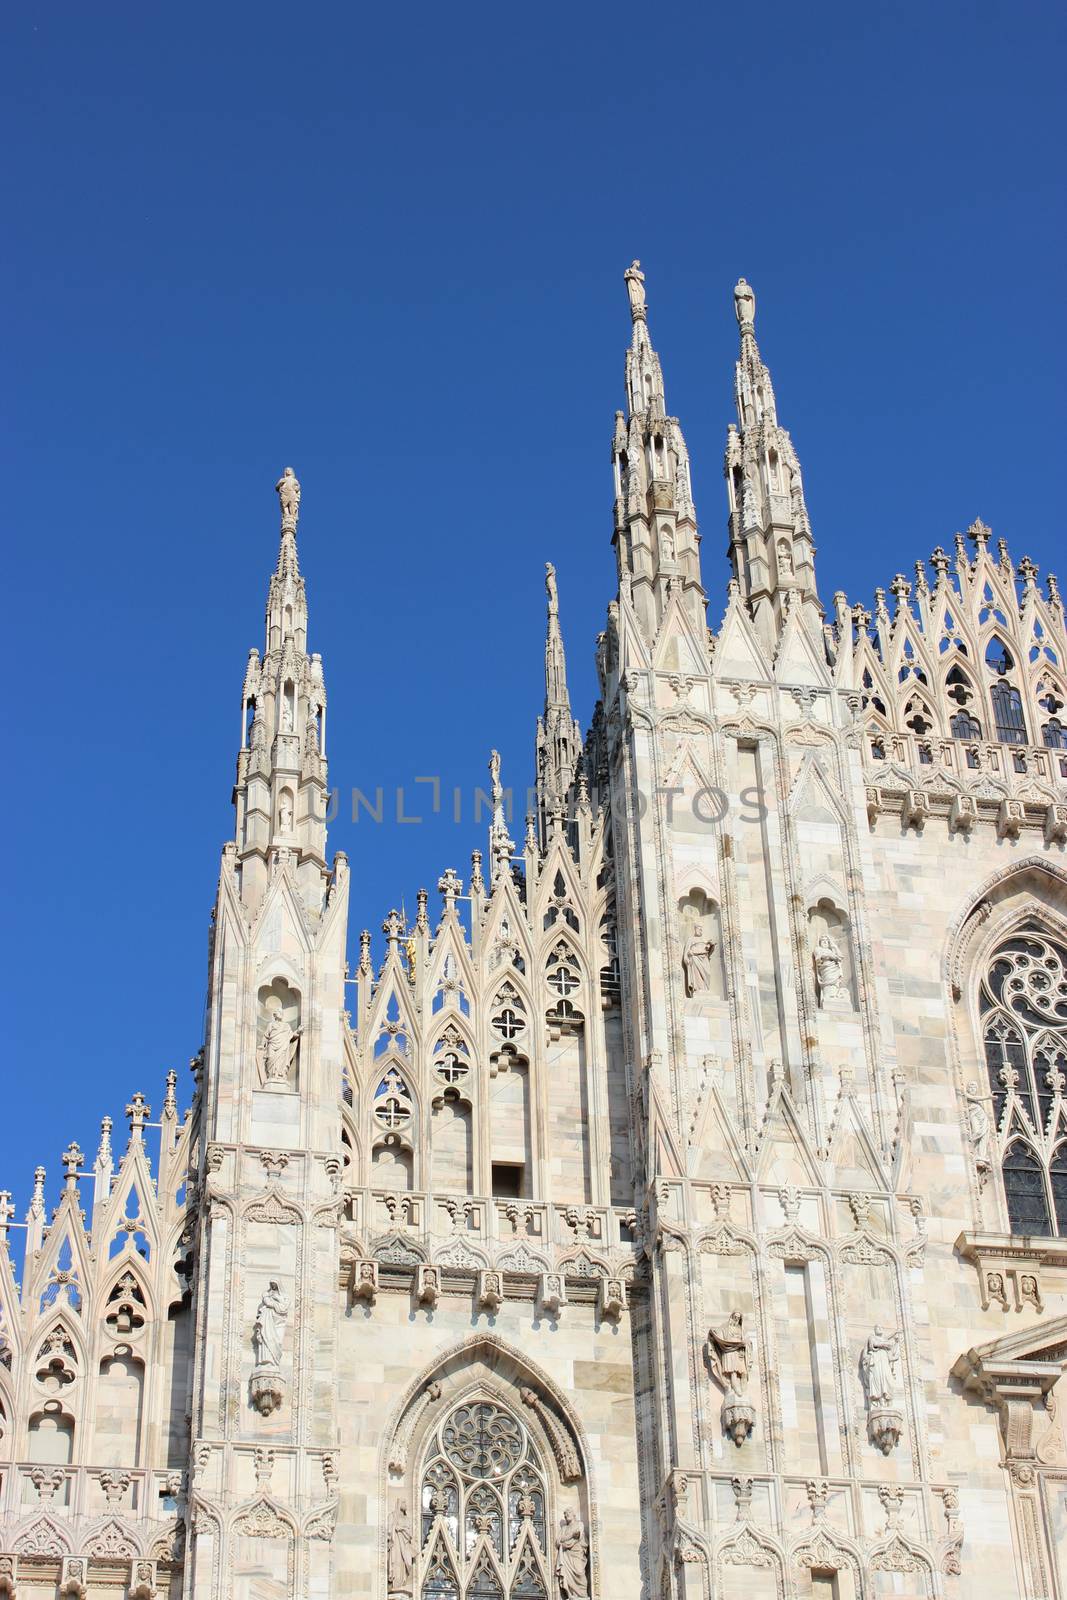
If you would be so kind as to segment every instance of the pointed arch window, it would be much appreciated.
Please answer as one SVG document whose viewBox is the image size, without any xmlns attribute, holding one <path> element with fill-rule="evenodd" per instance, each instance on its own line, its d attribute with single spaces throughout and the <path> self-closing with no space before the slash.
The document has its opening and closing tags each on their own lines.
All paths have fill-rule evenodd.
<svg viewBox="0 0 1067 1600">
<path fill-rule="evenodd" d="M 1021 696 L 1017 688 L 1003 681 L 999 681 L 992 686 L 991 695 L 994 717 L 995 734 L 998 741 L 1006 743 L 1027 743 L 1027 732 L 1023 712 Z"/>
<path fill-rule="evenodd" d="M 961 710 L 952 716 L 950 726 L 953 737 L 969 741 L 981 738 L 981 725 L 977 718 L 973 716 L 966 710 Z"/>
<path fill-rule="evenodd" d="M 990 959 L 980 990 L 982 1033 L 1007 1210 L 1012 1231 L 1021 1234 L 1067 1234 L 1067 948 L 1033 923 L 1000 945 Z"/>
<path fill-rule="evenodd" d="M 431 1435 L 425 1448 L 419 1482 L 421 1533 L 420 1578 L 415 1591 L 420 1600 L 546 1600 L 550 1590 L 548 1481 L 537 1448 L 521 1418 L 494 1400 L 483 1399 L 457 1405 Z"/>
</svg>

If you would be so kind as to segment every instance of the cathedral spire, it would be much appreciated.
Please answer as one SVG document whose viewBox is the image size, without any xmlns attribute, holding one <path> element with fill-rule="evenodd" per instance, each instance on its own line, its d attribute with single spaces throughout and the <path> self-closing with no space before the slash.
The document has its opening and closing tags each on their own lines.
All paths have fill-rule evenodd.
<svg viewBox="0 0 1067 1600">
<path fill-rule="evenodd" d="M 237 818 L 237 848 L 242 896 L 250 907 L 258 903 L 273 872 L 283 865 L 293 865 L 310 909 L 318 910 L 326 882 L 325 835 L 326 762 L 325 757 L 325 688 L 320 655 L 307 653 L 307 600 L 304 580 L 300 573 L 296 537 L 302 487 L 291 467 L 287 467 L 275 487 L 280 503 L 281 523 L 278 559 L 268 589 L 263 658 L 254 649 L 249 652 L 242 697 L 242 738 L 235 795 Z"/>
<path fill-rule="evenodd" d="M 700 632 L 705 628 L 705 599 L 701 583 L 698 530 L 692 496 L 688 453 L 678 419 L 667 416 L 662 368 L 649 336 L 644 273 L 636 259 L 624 274 L 630 302 L 632 337 L 626 360 L 627 413 L 617 412 L 612 447 L 615 481 L 615 539 L 621 592 L 631 596 L 645 638 L 654 639 L 671 595 L 677 592 Z"/>
<path fill-rule="evenodd" d="M 547 842 L 551 817 L 563 815 L 568 805 L 582 748 L 580 727 L 572 715 L 567 682 L 565 653 L 559 621 L 559 606 L 555 567 L 546 562 L 547 626 L 545 653 L 545 707 L 543 717 L 538 719 L 537 740 L 537 768 L 539 809 L 543 841 Z"/>
<path fill-rule="evenodd" d="M 771 375 L 761 358 L 755 335 L 755 293 L 743 277 L 734 288 L 734 305 L 740 333 L 740 351 L 735 373 L 735 394 L 738 422 L 728 428 L 725 464 L 729 501 L 730 558 L 736 579 L 762 638 L 772 648 L 777 644 L 786 615 L 794 604 L 800 607 L 802 620 L 813 634 L 821 633 L 822 613 L 816 589 L 813 542 L 799 465 L 788 433 L 778 423 Z"/>
</svg>

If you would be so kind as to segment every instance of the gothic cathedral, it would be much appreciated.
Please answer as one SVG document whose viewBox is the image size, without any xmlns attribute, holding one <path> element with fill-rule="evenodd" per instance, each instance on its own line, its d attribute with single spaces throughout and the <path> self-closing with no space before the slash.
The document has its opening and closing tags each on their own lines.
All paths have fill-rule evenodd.
<svg viewBox="0 0 1067 1600">
<path fill-rule="evenodd" d="M 571 710 L 554 569 L 547 568 L 546 698 L 536 737 L 536 809 L 513 824 L 494 752 L 487 848 L 420 896 L 413 923 L 390 912 L 380 965 L 364 931 L 349 956 L 349 863 L 327 853 L 326 689 L 297 554 L 300 484 L 290 468 L 279 479 L 280 553 L 269 585 L 264 650 L 247 656 L 233 836 L 223 849 L 210 939 L 207 1017 L 188 1110 L 170 1073 L 158 1114 L 135 1092 L 122 1141 L 105 1117 L 95 1160 L 71 1144 L 55 1208 L 38 1167 L 23 1234 L 8 1192 L 0 1204 L 0 1598 L 295 1600 L 1067 1600 L 1067 636 L 1059 588 L 977 522 L 863 606 L 820 599 L 800 466 L 757 344 L 753 289 L 737 284 L 736 420 L 726 435 L 729 577 L 710 629 L 687 451 L 650 338 L 643 273 L 627 270 L 632 336 L 612 443 L 617 590 L 595 649 L 601 695 L 584 738 Z"/>
</svg>

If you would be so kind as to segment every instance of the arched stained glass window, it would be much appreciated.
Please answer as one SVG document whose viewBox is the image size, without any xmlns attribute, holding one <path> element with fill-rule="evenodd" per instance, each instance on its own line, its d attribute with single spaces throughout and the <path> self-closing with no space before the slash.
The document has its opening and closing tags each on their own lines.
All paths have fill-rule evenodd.
<svg viewBox="0 0 1067 1600">
<path fill-rule="evenodd" d="M 1067 1235 L 1067 948 L 1030 923 L 996 949 L 990 960 L 981 988 L 982 1033 L 1006 1203 L 1012 1231 L 1020 1234 Z"/>
<path fill-rule="evenodd" d="M 548 1490 L 540 1455 L 523 1420 L 509 1410 L 491 1400 L 475 1400 L 456 1406 L 430 1436 L 424 1451 L 420 1483 L 421 1539 L 420 1578 L 416 1591 L 422 1600 L 531 1600 L 553 1593 L 548 1548 Z"/>
</svg>

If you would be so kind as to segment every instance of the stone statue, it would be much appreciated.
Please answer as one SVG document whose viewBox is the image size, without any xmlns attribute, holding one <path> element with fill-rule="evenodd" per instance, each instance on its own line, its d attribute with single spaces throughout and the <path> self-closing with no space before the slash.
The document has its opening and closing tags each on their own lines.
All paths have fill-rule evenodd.
<svg viewBox="0 0 1067 1600">
<path fill-rule="evenodd" d="M 742 1312 L 734 1310 L 723 1327 L 709 1329 L 709 1357 L 713 1375 L 724 1391 L 721 1420 L 724 1431 L 739 1448 L 752 1432 L 756 1419 L 755 1407 L 744 1397 L 751 1373 L 752 1344 L 744 1335 Z"/>
<path fill-rule="evenodd" d="M 983 1104 L 979 1092 L 978 1084 L 972 1080 L 966 1086 L 968 1135 L 976 1163 L 980 1169 L 989 1167 L 989 1140 L 991 1128 L 990 1117 Z"/>
<path fill-rule="evenodd" d="M 752 289 L 743 277 L 738 280 L 734 290 L 735 313 L 739 324 L 743 327 L 746 323 L 750 325 L 754 324 L 755 306 L 755 297 Z"/>
<path fill-rule="evenodd" d="M 281 1292 L 278 1280 L 270 1280 L 268 1288 L 263 1295 L 257 1309 L 252 1338 L 256 1367 L 280 1370 L 285 1327 L 290 1308 L 289 1299 Z"/>
<path fill-rule="evenodd" d="M 686 993 L 689 997 L 708 992 L 711 987 L 712 973 L 711 958 L 715 948 L 714 942 L 705 936 L 702 924 L 696 923 L 683 949 L 682 960 Z"/>
<path fill-rule="evenodd" d="M 635 319 L 644 313 L 646 304 L 644 285 L 645 276 L 641 270 L 639 260 L 634 259 L 624 275 L 628 291 L 632 315 Z"/>
<path fill-rule="evenodd" d="M 280 500 L 283 523 L 291 524 L 295 528 L 299 512 L 301 488 L 292 468 L 287 466 L 275 487 Z"/>
<path fill-rule="evenodd" d="M 1030 1274 L 1022 1274 L 1019 1279 L 1019 1290 L 1021 1300 L 1035 1306 L 1039 1311 L 1043 1309 L 1039 1285 L 1036 1275 Z"/>
<path fill-rule="evenodd" d="M 562 1600 L 585 1600 L 589 1593 L 588 1580 L 588 1538 L 583 1524 L 573 1511 L 569 1508 L 564 1511 L 557 1536 L 555 1572 Z"/>
<path fill-rule="evenodd" d="M 793 555 L 789 544 L 785 539 L 777 544 L 778 572 L 780 578 L 793 578 L 795 574 Z"/>
<path fill-rule="evenodd" d="M 280 830 L 287 835 L 292 831 L 294 816 L 292 805 L 287 801 L 283 801 L 280 808 L 279 817 Z"/>
<path fill-rule="evenodd" d="M 556 569 L 552 563 L 546 563 L 546 588 L 548 599 L 548 612 L 550 616 L 558 616 L 558 596 L 556 580 Z"/>
<path fill-rule="evenodd" d="M 724 1388 L 739 1396 L 744 1394 L 749 1380 L 752 1351 L 751 1343 L 744 1334 L 742 1312 L 734 1310 L 723 1327 L 709 1329 L 709 1344 L 713 1374 Z"/>
<path fill-rule="evenodd" d="M 676 548 L 673 534 L 669 528 L 662 528 L 660 536 L 661 557 L 664 564 L 673 565 L 676 561 Z"/>
<path fill-rule="evenodd" d="M 1008 1307 L 1008 1300 L 1003 1273 L 992 1271 L 986 1275 L 986 1289 L 987 1297 L 991 1300 L 997 1300 L 1006 1311 Z"/>
<path fill-rule="evenodd" d="M 279 727 L 282 734 L 291 734 L 293 731 L 293 715 L 288 700 L 283 700 L 280 715 Z"/>
<path fill-rule="evenodd" d="M 843 967 L 840 948 L 830 935 L 824 931 L 813 950 L 820 1005 L 824 1007 L 831 1003 L 840 1003 L 848 1000 L 842 983 Z"/>
<path fill-rule="evenodd" d="M 301 1029 L 294 1030 L 288 1022 L 276 997 L 272 997 L 274 1004 L 269 1006 L 271 1014 L 263 1042 L 263 1056 L 264 1076 L 268 1082 L 288 1082 Z"/>
<path fill-rule="evenodd" d="M 414 1552 L 412 1534 L 406 1501 L 400 1501 L 391 1514 L 388 1525 L 387 1576 L 388 1596 L 411 1596 L 413 1587 Z"/>
<path fill-rule="evenodd" d="M 897 1333 L 886 1334 L 880 1325 L 876 1325 L 866 1342 L 861 1358 L 861 1371 L 869 1404 L 873 1407 L 892 1405 L 896 1387 L 899 1356 L 899 1337 Z"/>
</svg>

